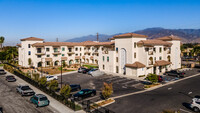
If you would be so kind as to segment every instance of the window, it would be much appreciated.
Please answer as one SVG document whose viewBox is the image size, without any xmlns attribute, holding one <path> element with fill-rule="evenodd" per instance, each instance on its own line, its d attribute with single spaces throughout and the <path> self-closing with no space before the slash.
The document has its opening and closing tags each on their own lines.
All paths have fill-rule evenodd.
<svg viewBox="0 0 200 113">
<path fill-rule="evenodd" d="M 49 52 L 51 50 L 48 48 L 46 48 L 46 51 Z"/>
<path fill-rule="evenodd" d="M 65 54 L 62 54 L 62 56 L 65 56 Z"/>
<path fill-rule="evenodd" d="M 105 59 L 103 55 L 103 57 L 103 62 Z"/>
<path fill-rule="evenodd" d="M 107 62 L 109 62 L 109 57 L 107 57 Z"/>
<path fill-rule="evenodd" d="M 72 54 L 70 54 L 67 56 L 72 56 Z"/>
<path fill-rule="evenodd" d="M 90 56 L 90 53 L 87 54 Z"/>
<path fill-rule="evenodd" d="M 59 55 L 55 54 L 54 57 L 57 57 Z"/>
<path fill-rule="evenodd" d="M 156 61 L 156 57 L 154 57 L 155 62 Z"/>
<path fill-rule="evenodd" d="M 28 44 L 28 48 L 31 48 L 31 46 L 32 45 Z"/>
<path fill-rule="evenodd" d="M 149 48 L 145 48 L 145 51 L 149 51 Z"/>
<path fill-rule="evenodd" d="M 77 56 L 78 56 L 78 54 L 74 54 Z"/>
<path fill-rule="evenodd" d="M 118 62 L 118 57 L 116 57 L 116 62 Z"/>
<path fill-rule="evenodd" d="M 41 48 L 37 48 L 37 53 L 41 53 Z"/>
<path fill-rule="evenodd" d="M 162 52 L 162 48 L 160 46 L 159 50 L 160 54 Z"/>
<path fill-rule="evenodd" d="M 105 65 L 103 65 L 103 71 L 105 69 Z"/>
<path fill-rule="evenodd" d="M 136 42 L 134 42 L 134 48 L 136 48 Z"/>
<path fill-rule="evenodd" d="M 134 54 L 134 58 L 136 58 L 136 51 Z"/>
<path fill-rule="evenodd" d="M 47 53 L 46 57 L 50 57 L 49 53 L 48 55 Z"/>
<path fill-rule="evenodd" d="M 75 51 L 78 51 L 78 48 L 75 48 Z"/>
<path fill-rule="evenodd" d="M 116 48 L 116 53 L 118 53 L 118 48 Z"/>
<path fill-rule="evenodd" d="M 159 72 L 162 72 L 162 66 L 159 66 Z"/>
<path fill-rule="evenodd" d="M 37 55 L 37 58 L 41 58 L 41 55 Z"/>
<path fill-rule="evenodd" d="M 50 65 L 50 61 L 48 61 L 47 60 L 46 65 Z"/>
<path fill-rule="evenodd" d="M 80 55 L 81 56 L 82 56 L 81 52 Z"/>
<path fill-rule="evenodd" d="M 160 55 L 159 60 L 162 60 L 162 57 Z"/>
<path fill-rule="evenodd" d="M 31 51 L 28 51 L 28 55 L 31 55 Z"/>
<path fill-rule="evenodd" d="M 58 48 L 54 48 L 54 52 L 58 52 Z"/>
<path fill-rule="evenodd" d="M 80 47 L 80 52 L 82 50 Z"/>
<path fill-rule="evenodd" d="M 156 48 L 153 48 L 153 51 L 156 52 Z"/>
<path fill-rule="evenodd" d="M 116 73 L 120 72 L 119 71 L 119 67 L 117 65 L 116 67 Z"/>
<path fill-rule="evenodd" d="M 68 51 L 71 52 L 72 52 L 72 48 L 68 48 Z"/>
<path fill-rule="evenodd" d="M 65 51 L 65 48 L 63 46 L 62 51 Z"/>
</svg>

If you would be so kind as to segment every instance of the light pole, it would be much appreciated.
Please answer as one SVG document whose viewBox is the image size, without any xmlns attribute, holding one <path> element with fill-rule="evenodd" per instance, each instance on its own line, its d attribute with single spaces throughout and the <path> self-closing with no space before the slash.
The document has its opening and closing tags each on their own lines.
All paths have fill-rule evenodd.
<svg viewBox="0 0 200 113">
<path fill-rule="evenodd" d="M 41 60 L 41 78 L 43 76 L 42 67 L 42 57 Z"/>
<path fill-rule="evenodd" d="M 61 89 L 62 87 L 62 58 L 61 60 Z"/>
</svg>

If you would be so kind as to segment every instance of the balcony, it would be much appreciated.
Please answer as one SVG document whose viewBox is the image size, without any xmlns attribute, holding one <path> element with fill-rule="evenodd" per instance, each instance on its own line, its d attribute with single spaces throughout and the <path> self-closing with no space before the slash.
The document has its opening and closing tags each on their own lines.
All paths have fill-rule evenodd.
<svg viewBox="0 0 200 113">
<path fill-rule="evenodd" d="M 54 53 L 51 53 L 55 55 L 57 54 L 57 55 L 62 53 L 59 52 L 61 51 L 54 51 Z"/>
<path fill-rule="evenodd" d="M 153 55 L 153 51 L 148 51 L 148 55 Z"/>
<path fill-rule="evenodd" d="M 74 54 L 76 53 L 72 51 L 68 51 L 70 52 L 67 52 L 67 54 Z"/>
<path fill-rule="evenodd" d="M 37 52 L 39 53 L 35 53 L 35 55 L 45 55 L 45 53 L 43 52 Z"/>
</svg>

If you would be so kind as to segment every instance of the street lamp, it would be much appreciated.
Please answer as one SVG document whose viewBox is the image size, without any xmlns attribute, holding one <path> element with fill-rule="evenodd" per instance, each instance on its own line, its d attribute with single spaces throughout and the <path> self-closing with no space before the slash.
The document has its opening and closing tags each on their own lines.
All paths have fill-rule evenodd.
<svg viewBox="0 0 200 113">
<path fill-rule="evenodd" d="M 61 89 L 62 87 L 62 57 L 61 59 Z"/>
</svg>

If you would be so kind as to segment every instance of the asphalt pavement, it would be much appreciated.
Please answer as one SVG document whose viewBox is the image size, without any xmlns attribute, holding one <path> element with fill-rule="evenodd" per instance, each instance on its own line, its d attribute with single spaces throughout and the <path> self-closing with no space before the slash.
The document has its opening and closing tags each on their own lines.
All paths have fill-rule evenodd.
<svg viewBox="0 0 200 113">
<path fill-rule="evenodd" d="M 194 96 L 200 95 L 200 84 L 199 79 L 200 81 L 200 76 L 196 76 L 191 78 L 180 81 L 176 83 L 159 88 L 151 91 L 133 95 L 116 99 L 116 102 L 106 107 L 113 111 L 117 113 L 160 113 L 164 110 L 180 110 L 181 112 L 182 113 L 188 113 L 193 112 L 188 106 Z"/>
<path fill-rule="evenodd" d="M 22 97 L 19 93 L 16 92 L 17 82 L 7 82 L 5 79 L 6 75 L 0 75 L 0 105 L 3 109 L 5 113 L 55 113 L 53 108 L 49 106 L 44 107 L 36 108 L 34 104 L 30 103 L 29 98 L 30 100 L 30 96 L 26 96 Z"/>
</svg>

